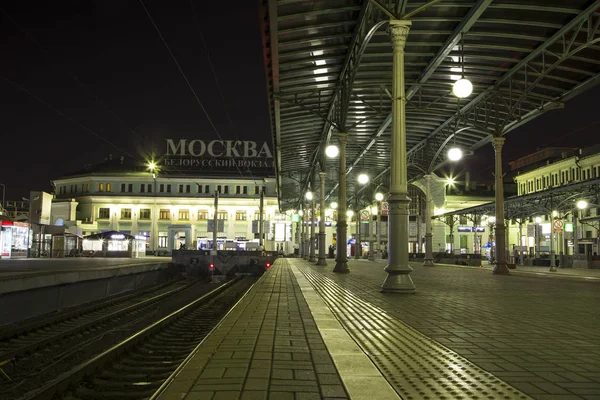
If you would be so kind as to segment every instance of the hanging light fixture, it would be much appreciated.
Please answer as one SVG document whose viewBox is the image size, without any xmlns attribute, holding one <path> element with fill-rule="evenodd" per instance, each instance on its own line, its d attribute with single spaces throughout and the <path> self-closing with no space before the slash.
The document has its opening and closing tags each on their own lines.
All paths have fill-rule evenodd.
<svg viewBox="0 0 600 400">
<path fill-rule="evenodd" d="M 313 199 L 313 193 L 311 191 L 307 191 L 305 195 L 305 198 L 310 201 L 311 200 Z"/>
<path fill-rule="evenodd" d="M 333 209 L 337 209 L 338 207 L 338 203 L 336 202 L 331 202 L 330 204 L 330 208 Z"/>
<path fill-rule="evenodd" d="M 375 194 L 375 199 L 378 201 L 382 201 L 384 197 L 382 193 L 379 192 Z"/>
<path fill-rule="evenodd" d="M 360 173 L 357 178 L 358 183 L 362 184 L 363 185 L 368 183 L 369 181 L 369 177 L 366 173 L 362 172 L 364 173 Z"/>
<path fill-rule="evenodd" d="M 338 156 L 339 152 L 339 148 L 335 145 L 330 145 L 326 147 L 325 152 L 326 156 L 329 158 L 334 158 Z"/>
<path fill-rule="evenodd" d="M 462 77 L 453 84 L 453 93 L 456 97 L 461 98 L 466 98 L 472 93 L 473 89 L 473 85 L 469 80 L 465 78 L 464 57 L 464 33 L 461 36 L 461 63 Z"/>
<path fill-rule="evenodd" d="M 457 147 L 454 147 L 450 148 L 447 154 L 449 160 L 452 161 L 457 161 L 461 159 L 463 154 L 461 149 Z"/>
</svg>

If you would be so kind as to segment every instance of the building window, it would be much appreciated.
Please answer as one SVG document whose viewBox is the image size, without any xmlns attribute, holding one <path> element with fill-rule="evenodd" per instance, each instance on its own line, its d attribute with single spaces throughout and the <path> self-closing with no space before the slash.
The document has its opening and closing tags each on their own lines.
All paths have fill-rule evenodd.
<svg viewBox="0 0 600 400">
<path fill-rule="evenodd" d="M 171 184 L 167 184 L 166 187 L 166 191 L 167 193 L 171 193 Z"/>
<path fill-rule="evenodd" d="M 133 192 L 133 184 L 128 184 L 128 192 L 131 192 L 129 193 Z"/>
<path fill-rule="evenodd" d="M 150 219 L 151 217 L 151 210 L 149 209 L 140 209 L 140 219 Z"/>
<path fill-rule="evenodd" d="M 163 193 L 165 188 L 164 186 L 165 186 L 164 184 L 160 184 L 159 187 L 159 192 Z"/>
<path fill-rule="evenodd" d="M 237 185 L 235 190 L 235 194 L 241 194 L 241 186 Z"/>
<path fill-rule="evenodd" d="M 152 184 L 148 184 L 147 187 L 147 191 L 148 193 L 152 193 L 153 187 L 152 189 Z"/>
<path fill-rule="evenodd" d="M 220 220 L 226 220 L 228 219 L 228 215 L 227 211 L 218 211 L 217 215 L 217 219 Z"/>
<path fill-rule="evenodd" d="M 168 246 L 168 233 L 166 232 L 159 232 L 158 235 L 158 247 L 161 248 L 167 248 Z"/>
<path fill-rule="evenodd" d="M 140 191 L 141 193 L 145 193 L 145 184 L 141 184 L 140 187 Z"/>
<path fill-rule="evenodd" d="M 110 208 L 100 208 L 99 210 L 99 214 L 98 218 L 101 219 L 108 219 L 110 216 Z"/>
<path fill-rule="evenodd" d="M 224 187 L 224 192 L 225 194 L 229 194 L 229 187 L 230 186 L 226 185 Z"/>
<path fill-rule="evenodd" d="M 186 185 L 186 193 L 191 193 L 191 185 Z"/>
<path fill-rule="evenodd" d="M 236 214 L 236 220 L 239 221 L 246 221 L 247 219 L 247 215 L 245 211 L 237 211 Z"/>
<path fill-rule="evenodd" d="M 121 219 L 131 219 L 131 209 L 129 208 L 125 208 L 121 209 Z"/>
<path fill-rule="evenodd" d="M 125 192 L 126 190 L 126 184 L 122 183 L 124 184 L 121 184 L 121 192 Z"/>
<path fill-rule="evenodd" d="M 104 185 L 105 184 L 101 183 L 99 185 L 99 192 L 103 192 L 104 190 Z"/>
<path fill-rule="evenodd" d="M 254 216 L 254 220 L 259 220 L 260 218 L 260 214 L 257 210 L 257 212 L 255 212 Z M 264 213 L 263 216 L 263 220 L 266 220 L 266 217 Z"/>
<path fill-rule="evenodd" d="M 197 185 L 197 190 L 200 195 L 202 192 L 202 185 L 198 184 Z"/>
<path fill-rule="evenodd" d="M 178 215 L 178 219 L 181 220 L 189 220 L 189 210 L 179 210 Z"/>
<path fill-rule="evenodd" d="M 184 185 L 180 184 L 179 187 L 178 191 L 179 193 L 183 193 L 184 189 Z"/>
<path fill-rule="evenodd" d="M 243 194 L 246 194 L 247 196 L 248 192 L 248 186 L 243 186 Z"/>
<path fill-rule="evenodd" d="M 200 220 L 207 220 L 208 218 L 208 211 L 204 210 L 199 210 L 197 215 L 197 219 Z"/>
<path fill-rule="evenodd" d="M 210 193 L 210 190 L 209 185 L 205 185 L 205 189 L 204 193 L 208 193 L 206 194 Z"/>
<path fill-rule="evenodd" d="M 106 192 L 111 192 L 111 185 L 112 184 L 108 183 L 106 185 Z"/>
<path fill-rule="evenodd" d="M 223 186 L 219 185 L 217 187 L 217 192 L 220 193 L 222 192 L 222 187 Z"/>
<path fill-rule="evenodd" d="M 260 188 L 259 186 L 255 186 L 255 189 L 254 194 L 256 195 L 260 194 Z"/>
<path fill-rule="evenodd" d="M 159 215 L 159 219 L 164 220 L 169 220 L 170 218 L 170 210 L 166 209 L 160 209 Z"/>
</svg>

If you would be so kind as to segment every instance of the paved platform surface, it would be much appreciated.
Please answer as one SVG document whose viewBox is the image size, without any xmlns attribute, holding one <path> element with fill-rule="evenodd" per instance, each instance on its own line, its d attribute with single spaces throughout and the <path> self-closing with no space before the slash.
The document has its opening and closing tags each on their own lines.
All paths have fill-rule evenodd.
<svg viewBox="0 0 600 400">
<path fill-rule="evenodd" d="M 424 267 L 415 263 L 411 275 L 417 289 L 416 294 L 386 294 L 378 290 L 386 275 L 384 261 L 350 260 L 350 274 L 333 274 L 333 262 L 324 268 L 300 259 L 280 259 L 246 298 L 231 312 L 222 326 L 203 344 L 159 399 L 312 399 L 327 398 L 378 399 L 530 399 L 551 400 L 600 399 L 600 281 L 580 279 L 600 277 L 595 270 L 559 270 L 558 275 L 537 267 L 522 268 L 508 276 L 492 275 L 490 269 L 453 266 Z"/>
</svg>

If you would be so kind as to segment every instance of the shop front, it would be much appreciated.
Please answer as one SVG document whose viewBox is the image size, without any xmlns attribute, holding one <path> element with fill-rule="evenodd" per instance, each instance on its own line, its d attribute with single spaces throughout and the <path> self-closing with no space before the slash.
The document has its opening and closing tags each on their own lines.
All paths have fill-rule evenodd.
<svg viewBox="0 0 600 400">
<path fill-rule="evenodd" d="M 2 259 L 19 258 L 23 258 L 27 257 L 27 249 L 30 242 L 30 232 L 28 223 L 6 220 L 1 220 L 0 241 L 0 253 Z"/>
<path fill-rule="evenodd" d="M 83 238 L 82 248 L 84 256 L 95 257 L 129 257 L 137 258 L 145 256 L 146 238 L 141 236 L 137 237 L 122 232 L 114 231 L 107 231 L 96 234 L 87 236 Z"/>
</svg>

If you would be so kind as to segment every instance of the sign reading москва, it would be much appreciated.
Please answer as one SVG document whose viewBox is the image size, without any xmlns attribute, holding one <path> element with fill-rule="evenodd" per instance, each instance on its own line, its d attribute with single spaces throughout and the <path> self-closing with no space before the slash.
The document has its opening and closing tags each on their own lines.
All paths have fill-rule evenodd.
<svg viewBox="0 0 600 400">
<path fill-rule="evenodd" d="M 245 141 L 215 140 L 210 141 L 181 139 L 177 141 L 172 139 L 166 139 L 167 145 L 165 157 L 163 158 L 165 166 L 170 166 L 189 169 L 202 168 L 217 172 L 223 172 L 238 169 L 253 169 L 271 171 L 273 167 L 273 157 L 270 148 L 266 142 Z"/>
</svg>

